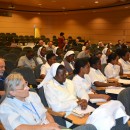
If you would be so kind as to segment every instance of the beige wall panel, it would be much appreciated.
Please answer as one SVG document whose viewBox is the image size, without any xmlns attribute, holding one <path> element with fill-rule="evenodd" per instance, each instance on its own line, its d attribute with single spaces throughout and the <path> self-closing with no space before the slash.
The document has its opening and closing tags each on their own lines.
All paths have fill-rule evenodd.
<svg viewBox="0 0 130 130">
<path fill-rule="evenodd" d="M 89 39 L 94 42 L 101 40 L 105 42 L 111 42 L 109 41 L 115 42 L 119 39 L 124 40 L 122 39 L 129 40 L 130 38 L 129 39 L 130 31 L 130 10 L 126 10 L 128 11 L 119 11 L 94 13 L 78 12 L 74 13 L 50 15 L 42 15 L 27 13 L 13 13 L 13 17 L 0 17 L 0 32 L 15 32 L 19 35 L 34 35 L 34 26 L 40 28 L 41 34 L 52 39 L 52 36 L 55 35 L 58 37 L 60 32 L 65 32 L 65 37 L 71 36 L 74 38 L 78 37 L 76 36 L 80 36 L 85 40 Z"/>
</svg>

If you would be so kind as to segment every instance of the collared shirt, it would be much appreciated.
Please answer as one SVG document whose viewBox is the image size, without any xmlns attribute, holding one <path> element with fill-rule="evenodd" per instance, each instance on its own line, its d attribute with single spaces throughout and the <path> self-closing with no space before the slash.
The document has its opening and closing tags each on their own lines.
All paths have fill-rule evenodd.
<svg viewBox="0 0 130 130">
<path fill-rule="evenodd" d="M 74 85 L 76 88 L 81 87 L 87 91 L 89 93 L 91 90 L 91 84 L 92 86 L 91 80 L 89 76 L 90 75 L 85 75 L 85 77 L 83 78 L 78 75 L 74 76 L 73 80 L 72 80 L 74 84 Z"/>
<path fill-rule="evenodd" d="M 120 57 L 119 61 L 122 66 L 123 70 L 123 74 L 130 74 L 130 62 L 129 61 L 125 61 L 121 58 Z"/>
<path fill-rule="evenodd" d="M 50 64 L 49 66 L 48 62 L 47 62 L 41 66 L 41 71 L 40 75 L 42 75 L 43 73 L 45 76 L 50 68 Z"/>
<path fill-rule="evenodd" d="M 107 82 L 107 78 L 103 75 L 101 71 L 98 69 L 97 70 L 91 67 L 90 69 L 89 76 L 93 84 L 96 80 L 97 81 L 106 83 Z"/>
<path fill-rule="evenodd" d="M 101 57 L 101 64 L 107 64 L 107 60 L 108 58 L 104 53 Z"/>
<path fill-rule="evenodd" d="M 33 59 L 33 58 L 29 60 L 26 56 L 25 54 L 25 56 L 21 56 L 18 62 L 18 67 L 22 67 L 21 66 L 33 68 L 36 67 L 36 64 L 34 60 Z"/>
<path fill-rule="evenodd" d="M 43 106 L 39 97 L 36 93 L 32 92 L 29 92 L 29 98 L 28 96 L 25 100 L 25 102 L 23 102 L 15 98 L 6 98 L 2 103 L 0 106 L 0 119 L 6 130 L 13 130 L 17 127 L 23 124 L 34 125 L 41 124 L 45 124 L 49 121 L 46 118 L 46 113 L 47 111 L 44 106 Z"/>
<path fill-rule="evenodd" d="M 54 79 L 50 80 L 46 85 L 44 85 L 45 94 L 47 101 L 49 105 L 53 110 L 58 112 L 63 111 L 71 111 L 78 105 L 77 102 L 77 97 L 81 98 L 82 99 L 86 99 L 88 101 L 89 99 L 88 94 L 80 87 L 78 88 L 74 87 L 73 82 L 70 80 L 66 79 L 66 80 L 62 86 L 60 83 L 59 83 Z"/>
<path fill-rule="evenodd" d="M 113 65 L 110 63 L 108 63 L 104 70 L 104 72 L 107 78 L 119 78 L 120 68 L 120 66 L 118 65 Z"/>
</svg>

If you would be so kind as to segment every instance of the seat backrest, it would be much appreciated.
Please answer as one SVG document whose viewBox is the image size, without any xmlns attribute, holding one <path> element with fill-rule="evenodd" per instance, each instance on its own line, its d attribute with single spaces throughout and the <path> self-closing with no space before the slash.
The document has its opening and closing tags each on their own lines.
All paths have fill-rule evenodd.
<svg viewBox="0 0 130 130">
<path fill-rule="evenodd" d="M 125 108 L 126 113 L 129 115 L 130 115 L 130 87 L 129 87 L 125 89 L 120 92 L 117 98 L 117 100 L 121 101 Z"/>
<path fill-rule="evenodd" d="M 37 80 L 40 76 L 41 69 L 40 69 L 42 65 L 43 64 L 40 64 L 36 66 L 34 70 L 34 74 Z"/>
<path fill-rule="evenodd" d="M 37 92 L 42 102 L 45 107 L 48 107 L 48 104 L 46 100 L 44 91 L 43 87 L 42 87 L 38 89 Z"/>
<path fill-rule="evenodd" d="M 120 119 L 116 119 L 116 125 L 115 126 L 110 129 L 112 130 L 129 130 L 129 128 L 128 123 L 124 124 L 123 123 L 123 118 L 118 118 Z"/>
<path fill-rule="evenodd" d="M 5 61 L 5 66 L 7 74 L 10 74 L 11 72 L 15 67 L 14 63 L 10 61 L 6 60 Z"/>
<path fill-rule="evenodd" d="M 11 72 L 16 72 L 21 73 L 26 81 L 29 81 L 27 82 L 35 88 L 36 86 L 37 88 L 37 83 L 32 69 L 28 67 L 19 67 L 21 68 L 16 68 Z"/>
</svg>

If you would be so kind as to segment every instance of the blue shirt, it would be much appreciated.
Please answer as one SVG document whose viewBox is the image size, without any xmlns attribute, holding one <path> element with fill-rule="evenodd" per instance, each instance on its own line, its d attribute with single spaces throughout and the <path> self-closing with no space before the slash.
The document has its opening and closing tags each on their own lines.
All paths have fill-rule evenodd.
<svg viewBox="0 0 130 130">
<path fill-rule="evenodd" d="M 1 103 L 0 108 L 0 119 L 6 130 L 13 130 L 20 125 L 25 124 L 32 125 L 43 124 L 47 124 L 46 113 L 47 110 L 45 108 L 42 104 L 40 99 L 38 95 L 37 94 L 33 92 L 29 92 L 29 96 L 25 99 L 25 102 L 23 102 L 15 98 L 8 98 L 8 97 Z"/>
</svg>

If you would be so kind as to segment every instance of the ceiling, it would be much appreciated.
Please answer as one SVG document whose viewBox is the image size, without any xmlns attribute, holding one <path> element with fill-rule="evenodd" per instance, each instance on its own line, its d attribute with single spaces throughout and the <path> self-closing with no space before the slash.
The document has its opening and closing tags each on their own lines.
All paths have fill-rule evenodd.
<svg viewBox="0 0 130 130">
<path fill-rule="evenodd" d="M 61 12 L 74 11 L 87 10 L 104 9 L 110 9 L 114 7 L 115 8 L 120 8 L 124 7 L 126 8 L 130 8 L 130 0 L 0 0 L 0 10 L 10 10 L 26 12 Z"/>
</svg>

